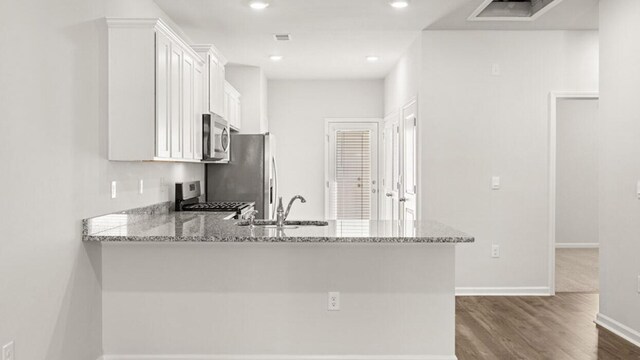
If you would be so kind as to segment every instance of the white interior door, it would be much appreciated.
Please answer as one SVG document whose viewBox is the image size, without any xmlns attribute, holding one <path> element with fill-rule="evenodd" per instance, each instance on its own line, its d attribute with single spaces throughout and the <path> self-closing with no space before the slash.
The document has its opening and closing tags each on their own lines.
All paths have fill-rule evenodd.
<svg viewBox="0 0 640 360">
<path fill-rule="evenodd" d="M 382 220 L 398 220 L 400 215 L 399 196 L 398 188 L 401 173 L 400 160 L 400 126 L 397 112 L 384 119 L 383 139 L 384 153 L 382 181 L 381 185 L 382 189 L 382 213 Z"/>
<path fill-rule="evenodd" d="M 402 115 L 402 172 L 400 184 L 400 190 L 401 196 L 399 200 L 400 204 L 400 220 L 413 221 L 417 219 L 417 117 L 417 104 L 415 99 L 403 107 L 401 117 Z"/>
<path fill-rule="evenodd" d="M 378 121 L 373 122 L 357 121 L 328 121 L 327 126 L 327 140 L 328 144 L 326 165 L 327 181 L 326 215 L 328 219 L 343 220 L 374 220 L 378 218 Z"/>
</svg>

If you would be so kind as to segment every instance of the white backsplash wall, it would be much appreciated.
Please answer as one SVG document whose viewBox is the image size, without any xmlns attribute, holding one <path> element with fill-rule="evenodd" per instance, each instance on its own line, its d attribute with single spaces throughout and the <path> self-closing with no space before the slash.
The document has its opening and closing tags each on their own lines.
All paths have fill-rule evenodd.
<svg viewBox="0 0 640 360">
<path fill-rule="evenodd" d="M 2 230 L 0 243 L 0 346 L 14 339 L 17 359 L 78 360 L 94 360 L 102 354 L 100 260 L 100 247 L 81 243 L 81 218 L 171 200 L 173 196 L 173 183 L 182 180 L 203 180 L 204 166 L 194 164 L 116 163 L 107 161 L 106 35 L 103 17 L 166 17 L 152 0 L 69 0 L 65 1 L 31 0 L 27 1 L 4 1 L 0 3 L 0 45 L 6 50 L 0 58 L 0 115 L 0 162 L 2 166 L 0 223 Z M 113 179 L 118 182 L 116 200 L 110 198 L 110 183 Z M 144 179 L 144 194 L 138 195 L 138 181 Z"/>
<path fill-rule="evenodd" d="M 276 152 L 278 163 L 279 190 L 285 201 L 297 194 L 303 195 L 307 200 L 306 204 L 295 204 L 291 213 L 290 219 L 324 219 L 324 152 L 325 118 L 383 118 L 384 84 L 381 80 L 269 80 L 268 88 L 269 100 L 269 131 L 276 136 L 277 145 Z"/>
</svg>

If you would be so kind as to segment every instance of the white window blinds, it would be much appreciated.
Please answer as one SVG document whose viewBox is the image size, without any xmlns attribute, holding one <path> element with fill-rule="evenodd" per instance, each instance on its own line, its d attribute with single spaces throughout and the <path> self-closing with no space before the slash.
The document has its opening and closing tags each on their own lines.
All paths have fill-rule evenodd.
<svg viewBox="0 0 640 360">
<path fill-rule="evenodd" d="M 371 220 L 372 167 L 371 149 L 372 131 L 364 129 L 340 129 L 335 132 L 335 176 L 333 190 L 333 205 L 332 214 L 334 219 L 343 220 Z"/>
</svg>

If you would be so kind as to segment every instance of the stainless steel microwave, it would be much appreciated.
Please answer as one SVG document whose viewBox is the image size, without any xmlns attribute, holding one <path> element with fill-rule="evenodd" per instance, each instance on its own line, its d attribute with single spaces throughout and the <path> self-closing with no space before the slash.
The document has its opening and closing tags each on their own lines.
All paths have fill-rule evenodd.
<svg viewBox="0 0 640 360">
<path fill-rule="evenodd" d="M 231 141 L 229 125 L 227 121 L 217 116 L 209 114 L 203 114 L 203 161 L 212 162 L 228 162 L 230 158 L 230 143 Z"/>
</svg>

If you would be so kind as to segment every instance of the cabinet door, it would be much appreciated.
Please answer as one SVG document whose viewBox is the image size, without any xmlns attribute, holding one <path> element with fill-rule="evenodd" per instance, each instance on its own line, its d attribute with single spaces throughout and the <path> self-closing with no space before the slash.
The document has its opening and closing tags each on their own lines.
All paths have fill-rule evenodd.
<svg viewBox="0 0 640 360">
<path fill-rule="evenodd" d="M 225 72 L 224 65 L 213 55 L 209 55 L 209 111 L 226 119 L 225 110 L 225 88 L 224 84 L 225 80 Z"/>
<path fill-rule="evenodd" d="M 170 98 L 171 148 L 171 158 L 176 159 L 181 159 L 183 156 L 183 139 L 182 134 L 183 130 L 182 121 L 182 74 L 183 52 L 179 46 L 172 44 L 171 48 L 170 65 Z"/>
<path fill-rule="evenodd" d="M 189 55 L 184 54 L 183 58 L 182 87 L 182 107 L 183 111 L 182 124 L 183 154 L 183 159 L 193 159 L 194 153 L 193 131 L 194 115 L 194 100 L 193 96 L 194 90 L 194 60 Z"/>
<path fill-rule="evenodd" d="M 238 103 L 237 98 L 234 94 L 231 98 L 231 111 L 232 111 L 231 115 L 232 123 L 233 127 L 237 129 L 238 127 Z"/>
<path fill-rule="evenodd" d="M 210 54 L 209 59 L 209 90 L 210 88 L 209 97 L 209 111 L 215 114 L 222 115 L 223 111 L 223 101 L 220 100 L 221 95 L 224 90 L 220 83 L 219 78 L 220 74 L 219 69 L 219 62 L 217 58 Z"/>
<path fill-rule="evenodd" d="M 156 33 L 156 122 L 155 126 L 156 136 L 156 143 L 155 156 L 161 158 L 171 158 L 170 135 L 171 128 L 170 117 L 170 102 L 169 98 L 170 84 L 170 68 L 171 44 L 168 38 L 161 33 Z"/>
<path fill-rule="evenodd" d="M 194 150 L 193 159 L 202 160 L 202 116 L 206 110 L 204 106 L 206 98 L 205 97 L 206 92 L 204 86 L 205 82 L 204 75 L 204 66 L 198 63 L 194 66 L 194 127 L 193 131 L 194 137 Z"/>
<path fill-rule="evenodd" d="M 230 109 L 230 95 L 226 88 L 223 94 L 223 109 L 222 117 L 228 121 L 230 124 L 230 117 L 229 119 Z"/>
<path fill-rule="evenodd" d="M 225 116 L 224 111 L 224 104 L 225 82 L 225 69 L 224 65 L 220 62 L 218 64 L 218 77 L 217 81 L 220 89 L 218 94 L 217 99 L 219 105 L 218 107 L 221 112 L 219 113 L 218 114 L 224 117 Z"/>
<path fill-rule="evenodd" d="M 236 104 L 236 109 L 235 122 L 237 130 L 240 130 L 242 125 L 242 121 L 241 102 L 241 97 L 237 97 L 235 100 Z"/>
</svg>

